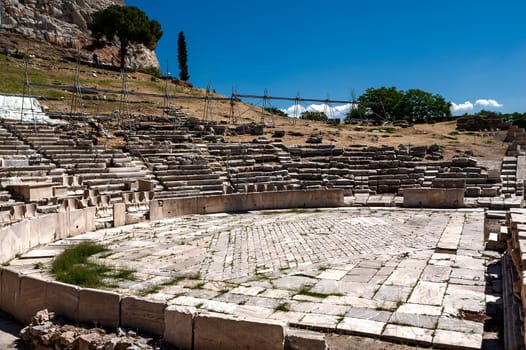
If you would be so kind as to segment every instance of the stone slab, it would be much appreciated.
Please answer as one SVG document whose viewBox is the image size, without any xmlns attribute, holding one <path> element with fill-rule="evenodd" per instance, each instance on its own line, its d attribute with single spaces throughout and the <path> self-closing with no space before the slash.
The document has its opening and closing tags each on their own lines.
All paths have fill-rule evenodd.
<svg viewBox="0 0 526 350">
<path fill-rule="evenodd" d="M 322 279 L 336 280 L 340 280 L 349 272 L 346 270 L 333 269 L 329 269 L 322 272 L 322 273 L 317 276 L 317 278 Z"/>
<path fill-rule="evenodd" d="M 430 305 L 441 305 L 447 287 L 447 283 L 443 283 L 423 281 L 419 281 L 411 294 L 408 301 L 415 304 Z"/>
<path fill-rule="evenodd" d="M 156 335 L 163 335 L 164 331 L 164 310 L 167 305 L 163 302 L 149 301 L 134 297 L 124 297 L 121 301 L 121 326 L 140 329 Z"/>
<path fill-rule="evenodd" d="M 20 278 L 19 274 L 15 272 L 8 269 L 2 269 L 0 292 L 0 308 L 8 314 L 15 315 L 17 311 L 17 303 L 19 299 L 20 282 Z"/>
<path fill-rule="evenodd" d="M 440 348 L 463 349 L 465 350 L 470 349 L 481 349 L 483 339 L 482 334 L 476 334 L 451 331 L 436 329 L 433 341 L 433 345 Z"/>
<path fill-rule="evenodd" d="M 409 268 L 398 268 L 394 270 L 387 280 L 389 284 L 407 287 L 411 287 L 416 284 L 420 276 L 422 270 L 408 267 Z"/>
<path fill-rule="evenodd" d="M 463 222 L 459 221 L 452 221 L 448 224 L 444 230 L 442 235 L 437 245 L 437 248 L 445 250 L 456 250 L 459 244 L 463 226 Z"/>
<path fill-rule="evenodd" d="M 164 311 L 164 339 L 169 343 L 181 349 L 193 349 L 193 320 L 198 312 L 194 307 L 178 306 L 172 305 L 167 307 Z"/>
<path fill-rule="evenodd" d="M 442 307 L 440 306 L 424 305 L 418 304 L 404 303 L 398 307 L 397 312 L 415 314 L 419 315 L 440 316 L 442 312 Z"/>
<path fill-rule="evenodd" d="M 388 339 L 392 339 L 396 341 L 409 342 L 413 344 L 417 344 L 427 346 L 432 344 L 433 336 L 433 330 L 420 328 L 416 327 L 412 327 L 397 325 L 388 324 L 383 331 L 382 336 Z"/>
<path fill-rule="evenodd" d="M 52 311 L 61 316 L 73 321 L 78 321 L 79 296 L 80 288 L 75 286 L 55 281 L 47 284 L 46 304 L 49 311 Z"/>
<path fill-rule="evenodd" d="M 389 323 L 394 324 L 400 325 L 404 325 L 421 328 L 431 329 L 435 329 L 438 321 L 438 316 L 432 316 L 417 314 L 397 312 L 394 312 L 389 320 Z"/>
<path fill-rule="evenodd" d="M 370 336 L 373 335 L 379 336 L 385 326 L 385 322 L 381 322 L 372 320 L 368 320 L 350 317 L 344 317 L 342 321 L 337 325 L 337 331 L 351 334 L 364 335 Z"/>
<path fill-rule="evenodd" d="M 326 315 L 310 313 L 307 313 L 297 324 L 310 329 L 325 331 L 335 331 L 336 327 L 339 322 L 340 318 L 339 316 L 331 315 Z"/>
<path fill-rule="evenodd" d="M 431 264 L 426 266 L 420 278 L 421 281 L 438 282 L 447 282 L 449 278 L 451 271 L 451 267 L 448 266 L 432 265 Z"/>
<path fill-rule="evenodd" d="M 288 328 L 286 334 L 285 345 L 285 349 L 290 350 L 326 350 L 325 335 L 322 333 L 299 329 L 294 329 Z"/>
<path fill-rule="evenodd" d="M 91 322 L 109 327 L 118 327 L 120 323 L 120 295 L 116 293 L 86 288 L 79 291 L 79 308 L 78 317 L 79 321 L 87 322 Z"/>
<path fill-rule="evenodd" d="M 402 302 L 406 301 L 409 296 L 411 292 L 412 288 L 407 286 L 389 285 L 384 284 L 379 288 L 374 297 L 375 300 L 387 301 L 396 302 Z"/>
<path fill-rule="evenodd" d="M 482 334 L 484 330 L 484 322 L 476 322 L 467 320 L 457 319 L 446 317 L 440 317 L 439 319 L 437 328 L 444 330 L 455 331 L 465 333 L 471 333 Z"/>
<path fill-rule="evenodd" d="M 280 322 L 267 319 L 263 321 L 259 320 L 240 319 L 236 317 L 229 315 L 213 313 L 200 313 L 195 317 L 194 326 L 194 350 L 207 350 L 218 349 L 218 343 L 222 349 L 250 349 L 273 350 L 282 350 L 284 346 L 285 335 L 284 330 L 284 324 Z"/>
<path fill-rule="evenodd" d="M 368 308 L 361 308 L 351 307 L 345 316 L 352 318 L 366 320 L 371 320 L 379 322 L 387 322 L 391 318 L 392 312 L 388 311 Z"/>
<path fill-rule="evenodd" d="M 15 315 L 16 319 L 25 324 L 29 324 L 30 320 L 37 312 L 46 308 L 47 307 L 46 302 L 47 282 L 44 280 L 27 276 L 20 276 L 20 296 L 17 302 L 17 310 Z"/>
</svg>

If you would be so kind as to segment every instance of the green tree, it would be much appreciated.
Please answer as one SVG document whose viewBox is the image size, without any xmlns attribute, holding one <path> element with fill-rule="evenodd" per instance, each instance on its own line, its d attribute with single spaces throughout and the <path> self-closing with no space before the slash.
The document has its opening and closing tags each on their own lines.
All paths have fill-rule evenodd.
<svg viewBox="0 0 526 350">
<path fill-rule="evenodd" d="M 180 71 L 179 76 L 182 81 L 188 81 L 190 77 L 189 75 L 187 61 L 187 52 L 185 36 L 183 30 L 179 33 L 177 45 L 178 43 L 178 57 L 179 69 Z"/>
<path fill-rule="evenodd" d="M 328 117 L 324 112 L 316 111 L 305 111 L 301 114 L 300 118 L 306 120 L 319 121 L 326 122 L 328 121 Z"/>
<path fill-rule="evenodd" d="M 437 94 L 434 95 L 428 92 L 417 89 L 409 89 L 405 94 L 406 110 L 407 116 L 410 120 L 424 122 L 422 121 L 439 120 L 451 117 L 450 104 L 441 96 Z"/>
<path fill-rule="evenodd" d="M 405 92 L 394 87 L 387 88 L 383 87 L 380 88 L 369 88 L 358 99 L 359 104 L 358 108 L 351 110 L 346 117 L 346 121 L 361 116 L 365 116 L 372 119 L 380 119 L 384 121 L 406 120 L 425 122 L 425 121 L 445 119 L 451 117 L 450 104 L 442 96 L 417 89 L 411 89 Z"/>
<path fill-rule="evenodd" d="M 128 6 L 112 5 L 95 13 L 88 26 L 92 33 L 94 48 L 101 48 L 107 46 L 111 46 L 116 37 L 120 45 L 119 50 L 120 67 L 124 68 L 128 49 L 131 44 L 143 44 L 148 48 L 154 50 L 163 33 L 160 24 L 154 20 L 150 20 L 144 12 L 136 7 Z"/>
<path fill-rule="evenodd" d="M 365 110 L 367 114 L 386 121 L 392 121 L 405 118 L 406 108 L 404 92 L 399 90 L 394 87 L 387 88 L 385 87 L 380 88 L 370 88 L 366 90 L 364 94 L 360 96 L 358 100 L 361 107 Z"/>
</svg>

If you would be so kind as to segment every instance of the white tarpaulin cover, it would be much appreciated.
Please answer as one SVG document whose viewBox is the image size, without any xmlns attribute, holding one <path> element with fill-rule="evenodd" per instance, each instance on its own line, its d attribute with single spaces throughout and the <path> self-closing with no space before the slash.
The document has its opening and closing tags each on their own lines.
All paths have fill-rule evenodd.
<svg viewBox="0 0 526 350">
<path fill-rule="evenodd" d="M 0 95 L 0 118 L 13 119 L 33 122 L 34 121 L 53 123 L 57 123 L 45 114 L 41 105 L 38 100 L 32 97 L 27 97 L 11 95 Z"/>
</svg>

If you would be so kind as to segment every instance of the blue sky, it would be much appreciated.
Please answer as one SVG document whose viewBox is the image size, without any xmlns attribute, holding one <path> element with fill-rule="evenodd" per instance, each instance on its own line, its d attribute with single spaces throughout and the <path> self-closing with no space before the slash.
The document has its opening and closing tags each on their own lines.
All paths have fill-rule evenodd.
<svg viewBox="0 0 526 350">
<path fill-rule="evenodd" d="M 177 34 L 184 30 L 187 43 L 190 80 L 196 87 L 205 87 L 209 83 L 219 93 L 230 95 L 234 87 L 238 93 L 262 95 L 265 89 L 274 96 L 317 98 L 350 99 L 352 95 L 359 96 L 369 87 L 395 86 L 403 90 L 415 88 L 439 94 L 455 104 L 455 114 L 486 109 L 504 112 L 526 112 L 526 1 L 450 0 L 384 0 L 370 1 L 362 0 L 290 1 L 276 0 L 256 1 L 221 1 L 125 0 L 127 5 L 140 7 L 151 18 L 161 22 L 164 34 L 156 50 L 163 72 L 168 62 L 171 75 L 178 75 L 177 60 Z M 273 101 L 276 106 L 281 108 L 288 107 Z"/>
</svg>

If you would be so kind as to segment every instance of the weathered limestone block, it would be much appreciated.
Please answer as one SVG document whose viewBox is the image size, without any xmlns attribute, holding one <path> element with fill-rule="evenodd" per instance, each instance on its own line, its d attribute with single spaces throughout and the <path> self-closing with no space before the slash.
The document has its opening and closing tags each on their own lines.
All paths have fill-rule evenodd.
<svg viewBox="0 0 526 350">
<path fill-rule="evenodd" d="M 15 315 L 17 310 L 17 303 L 19 299 L 20 285 L 20 277 L 18 273 L 11 271 L 7 269 L 2 269 L 0 291 L 0 309 L 11 315 Z"/>
<path fill-rule="evenodd" d="M 124 203 L 114 203 L 113 206 L 113 227 L 117 227 L 124 226 L 126 223 L 126 204 Z"/>
<path fill-rule="evenodd" d="M 135 328 L 147 331 L 150 333 L 158 335 L 163 335 L 165 326 L 164 317 L 164 310 L 167 304 L 160 302 L 142 300 L 135 297 L 124 297 L 121 302 L 121 326 Z"/>
<path fill-rule="evenodd" d="M 403 190 L 404 203 L 404 207 L 415 207 L 438 208 L 459 208 L 464 207 L 464 188 L 455 189 L 447 188 L 449 189 L 435 188 L 431 189 L 425 188 L 414 188 L 416 189 L 407 188 Z"/>
<path fill-rule="evenodd" d="M 432 180 L 432 187 L 437 188 L 465 188 L 466 184 L 466 180 L 463 178 L 436 178 Z M 457 174 L 454 175 L 457 176 Z"/>
<path fill-rule="evenodd" d="M 293 329 L 289 328 L 286 333 L 285 348 L 287 350 L 326 350 L 325 335 L 322 333 L 299 329 Z"/>
<path fill-rule="evenodd" d="M 47 282 L 44 280 L 28 276 L 20 276 L 20 292 L 16 307 L 16 314 L 12 314 L 17 320 L 25 324 L 29 323 L 31 319 L 37 312 L 46 308 L 46 292 Z"/>
<path fill-rule="evenodd" d="M 226 349 L 282 350 L 284 346 L 285 335 L 284 334 L 284 324 L 276 321 L 271 321 L 267 319 L 263 322 L 258 320 L 239 319 L 234 316 L 214 313 L 200 313 L 195 317 L 194 330 L 194 346 L 196 350 L 209 350 L 221 348 Z"/>
<path fill-rule="evenodd" d="M 31 234 L 30 229 L 29 220 L 25 220 L 6 227 L 0 230 L 0 262 L 5 262 L 15 257 L 17 253 L 22 253 L 26 251 L 30 248 Z"/>
<path fill-rule="evenodd" d="M 164 339 L 169 343 L 179 348 L 186 350 L 192 350 L 193 346 L 193 320 L 196 316 L 197 312 L 196 308 L 174 305 L 166 308 L 164 312 Z"/>
<path fill-rule="evenodd" d="M 78 320 L 79 304 L 79 296 L 80 288 L 72 285 L 54 281 L 48 283 L 46 293 L 46 306 L 48 310 L 71 320 Z"/>
<path fill-rule="evenodd" d="M 116 293 L 92 289 L 81 289 L 79 292 L 79 306 L 78 321 L 94 322 L 109 327 L 118 327 L 120 323 L 120 295 Z"/>
</svg>

